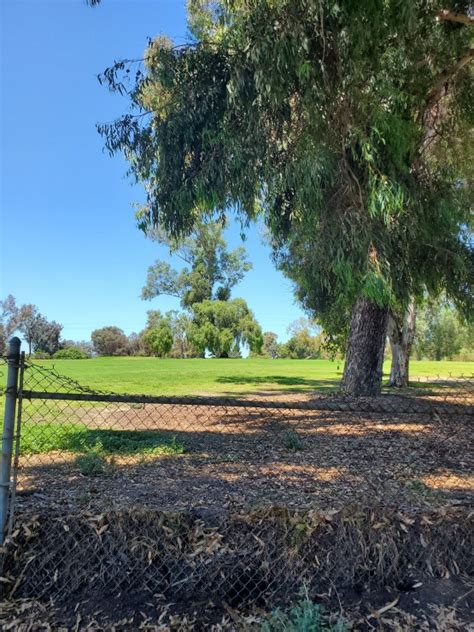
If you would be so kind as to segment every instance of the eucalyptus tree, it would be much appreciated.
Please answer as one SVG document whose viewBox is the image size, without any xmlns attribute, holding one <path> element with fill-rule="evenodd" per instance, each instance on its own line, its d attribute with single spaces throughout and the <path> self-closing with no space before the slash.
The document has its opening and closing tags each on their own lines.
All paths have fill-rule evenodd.
<svg viewBox="0 0 474 632">
<path fill-rule="evenodd" d="M 195 0 L 188 3 L 192 41 L 179 47 L 163 36 L 152 41 L 145 52 L 144 67 L 123 61 L 106 70 L 101 78 L 112 89 L 128 95 L 133 110 L 112 124 L 99 126 L 110 152 L 123 151 L 130 162 L 130 172 L 146 186 L 147 207 L 140 220 L 144 231 L 158 226 L 176 237 L 189 234 L 200 218 L 236 212 L 245 225 L 262 213 L 271 233 L 277 263 L 295 283 L 297 296 L 308 311 L 316 315 L 328 331 L 336 334 L 350 322 L 342 389 L 351 394 L 376 394 L 380 391 L 383 354 L 389 310 L 404 310 L 413 296 L 443 287 L 462 305 L 472 304 L 473 257 L 468 224 L 469 186 L 460 186 L 469 179 L 469 130 L 473 120 L 471 24 L 468 1 L 406 0 Z"/>
<path fill-rule="evenodd" d="M 181 264 L 181 269 L 173 268 L 167 260 L 157 260 L 148 270 L 146 283 L 142 291 L 142 298 L 149 300 L 162 295 L 170 295 L 180 299 L 183 308 L 189 308 L 195 303 L 213 299 L 228 300 L 233 287 L 242 280 L 246 272 L 252 268 L 247 258 L 244 246 L 229 250 L 223 234 L 223 223 L 197 221 L 189 236 L 178 238 L 170 236 L 161 228 L 154 228 L 148 231 L 149 237 L 161 244 L 167 246 L 171 255 L 175 255 Z"/>
</svg>

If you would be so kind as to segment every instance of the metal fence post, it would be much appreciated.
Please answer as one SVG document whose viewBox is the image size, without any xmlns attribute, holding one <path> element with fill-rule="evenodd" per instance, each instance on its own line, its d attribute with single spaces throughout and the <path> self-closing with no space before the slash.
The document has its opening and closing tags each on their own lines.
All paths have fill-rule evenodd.
<svg viewBox="0 0 474 632">
<path fill-rule="evenodd" d="M 21 342 L 18 337 L 13 337 L 9 343 L 7 358 L 8 365 L 8 369 L 5 398 L 4 419 L 3 425 L 1 459 L 0 464 L 0 546 L 3 545 L 8 516 L 11 479 L 11 473 L 13 450 L 13 441 L 15 421 L 16 406 L 18 393 L 18 380 L 20 360 L 20 352 Z"/>
</svg>

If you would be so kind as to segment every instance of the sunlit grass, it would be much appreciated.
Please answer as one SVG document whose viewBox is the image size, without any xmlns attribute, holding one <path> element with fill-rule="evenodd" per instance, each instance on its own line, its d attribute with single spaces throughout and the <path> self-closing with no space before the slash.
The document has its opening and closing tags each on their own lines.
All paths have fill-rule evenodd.
<svg viewBox="0 0 474 632">
<path fill-rule="evenodd" d="M 328 391 L 337 389 L 343 370 L 343 361 L 317 360 L 275 360 L 259 358 L 237 359 L 168 359 L 129 357 L 97 358 L 85 360 L 42 360 L 40 364 L 47 367 L 54 367 L 59 373 L 77 380 L 82 385 L 101 390 L 123 393 L 138 393 L 158 395 L 183 395 L 203 393 L 217 393 L 242 394 L 260 391 L 287 391 L 291 392 Z M 453 362 L 411 361 L 411 377 L 415 382 L 417 378 L 457 377 L 463 375 L 472 375 L 474 371 L 474 362 Z M 387 375 L 390 367 L 386 362 L 384 368 Z"/>
</svg>

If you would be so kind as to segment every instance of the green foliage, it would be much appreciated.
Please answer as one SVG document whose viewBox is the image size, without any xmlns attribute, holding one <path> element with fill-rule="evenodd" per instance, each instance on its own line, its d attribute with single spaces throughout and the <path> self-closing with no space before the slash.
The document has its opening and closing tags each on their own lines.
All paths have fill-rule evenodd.
<svg viewBox="0 0 474 632">
<path fill-rule="evenodd" d="M 158 310 L 151 310 L 147 312 L 147 323 L 146 327 L 139 335 L 141 354 L 148 355 L 157 355 L 161 357 L 171 356 L 179 358 L 194 357 L 198 356 L 199 352 L 193 347 L 189 339 L 189 333 L 191 325 L 191 318 L 186 314 L 175 310 L 171 310 L 163 314 Z"/>
<path fill-rule="evenodd" d="M 435 301 L 431 301 L 418 310 L 416 331 L 414 343 L 414 353 L 418 359 L 426 358 L 432 360 L 452 359 L 460 354 L 462 350 L 466 354 L 474 354 L 474 327 L 472 322 L 467 324 L 463 322 L 457 312 L 450 303 L 442 299 Z"/>
<path fill-rule="evenodd" d="M 56 351 L 53 357 L 56 359 L 72 359 L 70 360 L 79 359 L 86 359 L 90 357 L 85 351 L 80 349 L 76 347 L 66 347 Z"/>
<path fill-rule="evenodd" d="M 334 624 L 330 623 L 327 618 L 322 607 L 306 598 L 295 605 L 287 611 L 279 609 L 275 610 L 268 619 L 262 625 L 261 632 L 344 632 L 347 628 L 344 622 L 341 620 Z"/>
<path fill-rule="evenodd" d="M 229 252 L 223 234 L 223 222 L 199 222 L 193 230 L 192 235 L 183 239 L 171 238 L 163 229 L 155 229 L 148 232 L 149 236 L 159 243 L 168 246 L 171 255 L 175 254 L 186 266 L 178 270 L 172 268 L 168 262 L 159 260 L 148 270 L 147 281 L 142 293 L 142 298 L 150 300 L 161 295 L 170 295 L 180 299 L 182 307 L 189 308 L 195 303 L 213 299 L 228 300 L 233 286 L 237 284 L 251 267 L 247 259 L 244 246 L 237 248 Z"/>
<path fill-rule="evenodd" d="M 198 357 L 199 353 L 192 345 L 189 339 L 189 332 L 192 322 L 191 318 L 188 314 L 176 311 L 170 311 L 165 315 L 168 317 L 173 336 L 173 346 L 171 352 L 171 356 L 177 358 L 187 358 Z"/>
<path fill-rule="evenodd" d="M 17 328 L 17 324 L 18 308 L 16 304 L 16 300 L 13 295 L 9 294 L 5 299 L 0 301 L 0 354 L 5 354 L 7 350 L 7 343 Z"/>
<path fill-rule="evenodd" d="M 239 357 L 241 345 L 247 345 L 252 352 L 260 352 L 262 345 L 262 333 L 259 325 L 243 299 L 238 298 L 230 301 L 206 301 L 194 304 L 192 308 L 193 314 L 193 321 L 189 333 L 192 344 L 204 354 L 206 350 L 216 358 Z"/>
<path fill-rule="evenodd" d="M 195 39 L 188 45 L 175 47 L 166 37 L 153 41 L 146 53 L 146 68 L 128 92 L 136 112 L 100 129 L 111 152 L 123 151 L 130 161 L 130 172 L 147 187 L 148 202 L 139 219 L 143 229 L 160 226 L 173 235 L 187 235 L 199 219 L 235 210 L 245 224 L 261 212 L 269 228 L 277 264 L 294 281 L 297 295 L 304 307 L 316 314 L 329 334 L 336 337 L 347 330 L 351 308 L 361 293 L 380 305 L 405 305 L 411 296 L 420 296 L 426 289 L 433 294 L 443 287 L 467 313 L 472 308 L 473 258 L 469 211 L 472 152 L 469 147 L 474 108 L 470 93 L 472 78 L 469 26 L 436 20 L 437 11 L 448 6 L 467 13 L 469 2 L 414 1 L 256 0 L 229 0 L 222 2 L 193 1 L 190 5 L 190 27 Z M 102 77 L 112 89 L 123 92 L 125 64 L 119 63 Z"/>
<path fill-rule="evenodd" d="M 167 318 L 162 316 L 160 312 L 156 311 L 157 312 L 149 312 L 149 324 L 142 334 L 142 338 L 145 350 L 148 355 L 155 355 L 159 357 L 166 357 L 170 352 L 173 345 L 173 333 L 171 327 Z M 154 317 L 150 318 L 151 314 Z"/>
<path fill-rule="evenodd" d="M 4 325 L 0 321 L 0 355 L 2 355 L 6 354 L 7 348 L 7 338 L 5 333 L 5 329 Z"/>
<path fill-rule="evenodd" d="M 34 354 L 34 358 L 37 359 L 51 359 L 51 354 L 41 350 L 37 350 Z"/>
<path fill-rule="evenodd" d="M 288 331 L 291 335 L 286 343 L 279 345 L 279 357 L 295 359 L 314 359 L 322 357 L 333 357 L 326 347 L 326 337 L 315 323 L 310 320 L 305 318 L 301 318 L 290 325 Z"/>
</svg>

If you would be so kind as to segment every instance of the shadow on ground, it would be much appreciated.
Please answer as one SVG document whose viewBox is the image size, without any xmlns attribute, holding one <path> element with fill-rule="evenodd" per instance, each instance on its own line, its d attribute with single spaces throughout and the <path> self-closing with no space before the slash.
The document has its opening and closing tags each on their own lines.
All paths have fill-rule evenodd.
<svg viewBox="0 0 474 632">
<path fill-rule="evenodd" d="M 247 385 L 269 385 L 274 384 L 279 386 L 288 387 L 289 390 L 295 390 L 291 387 L 299 387 L 305 390 L 333 391 L 337 389 L 340 381 L 339 377 L 332 379 L 309 379 L 296 376 L 292 377 L 279 375 L 255 376 L 249 376 L 238 375 L 234 376 L 224 376 L 216 378 L 216 382 L 222 384 Z"/>
</svg>

